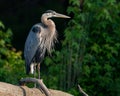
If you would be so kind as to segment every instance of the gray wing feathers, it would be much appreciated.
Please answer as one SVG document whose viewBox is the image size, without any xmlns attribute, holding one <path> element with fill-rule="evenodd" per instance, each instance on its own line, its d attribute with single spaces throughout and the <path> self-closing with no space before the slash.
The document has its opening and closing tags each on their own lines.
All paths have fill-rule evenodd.
<svg viewBox="0 0 120 96">
<path fill-rule="evenodd" d="M 27 38 L 25 43 L 24 54 L 26 65 L 27 63 L 26 67 L 29 66 L 30 66 L 30 64 L 38 48 L 40 44 L 41 38 L 40 39 L 41 35 L 40 37 L 40 32 L 34 33 L 36 32 L 31 31 L 33 30 L 31 29 L 29 34 Z M 31 28 L 35 27 L 37 25 L 35 25 Z M 38 27 L 40 28 L 40 26 L 37 26 Z M 38 35 L 38 33 L 39 33 L 39 34 Z"/>
</svg>

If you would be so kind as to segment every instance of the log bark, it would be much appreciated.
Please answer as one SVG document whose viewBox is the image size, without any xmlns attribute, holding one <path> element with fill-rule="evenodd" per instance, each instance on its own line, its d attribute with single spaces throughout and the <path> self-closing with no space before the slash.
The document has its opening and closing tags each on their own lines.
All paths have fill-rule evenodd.
<svg viewBox="0 0 120 96">
<path fill-rule="evenodd" d="M 8 83 L 0 82 L 0 96 L 45 96 L 45 94 L 38 89 L 36 88 L 29 88 L 26 86 L 19 86 L 13 85 Z M 49 90 L 52 95 L 50 96 L 74 96 L 72 95 L 58 90 L 49 89 Z"/>
<path fill-rule="evenodd" d="M 20 85 L 25 85 L 25 83 L 30 83 L 31 82 L 38 85 L 40 86 L 38 88 L 45 93 L 46 96 L 51 96 L 51 94 L 47 87 L 46 86 L 41 79 L 39 79 L 27 77 L 28 78 L 24 78 L 20 80 Z"/>
<path fill-rule="evenodd" d="M 79 84 L 78 86 L 80 93 L 82 93 L 83 96 L 89 96 L 81 87 Z"/>
</svg>

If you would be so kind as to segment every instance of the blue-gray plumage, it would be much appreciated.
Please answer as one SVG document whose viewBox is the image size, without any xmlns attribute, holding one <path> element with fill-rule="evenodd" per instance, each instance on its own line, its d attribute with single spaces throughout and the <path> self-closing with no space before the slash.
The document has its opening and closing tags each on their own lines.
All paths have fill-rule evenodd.
<svg viewBox="0 0 120 96">
<path fill-rule="evenodd" d="M 32 73 L 32 75 L 35 71 L 37 65 L 38 67 L 38 72 L 39 72 L 38 74 L 40 75 L 40 64 L 42 61 L 45 55 L 46 50 L 47 50 L 49 54 L 50 53 L 54 46 L 54 42 L 57 41 L 57 35 L 55 23 L 49 18 L 56 17 L 67 18 L 71 18 L 68 16 L 64 15 L 54 12 L 56 11 L 49 10 L 45 12 L 41 17 L 41 23 L 35 24 L 31 29 L 25 43 L 24 53 L 26 68 L 26 72 L 27 74 Z M 40 76 L 38 77 L 40 78 Z"/>
</svg>

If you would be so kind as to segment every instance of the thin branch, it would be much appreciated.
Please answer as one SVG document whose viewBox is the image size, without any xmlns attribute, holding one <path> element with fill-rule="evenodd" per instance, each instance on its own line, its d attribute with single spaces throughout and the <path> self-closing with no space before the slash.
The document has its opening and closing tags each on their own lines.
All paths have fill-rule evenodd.
<svg viewBox="0 0 120 96">
<path fill-rule="evenodd" d="M 50 92 L 49 91 L 45 85 L 42 81 L 42 80 L 34 78 L 32 78 L 26 77 L 28 78 L 24 78 L 20 80 L 20 85 L 25 85 L 25 83 L 29 83 L 32 82 L 38 84 L 45 94 L 47 96 L 51 96 Z"/>
<path fill-rule="evenodd" d="M 79 84 L 78 87 L 81 94 L 82 92 L 83 96 L 90 96 L 88 94 L 84 92 L 82 88 L 81 88 Z"/>
</svg>

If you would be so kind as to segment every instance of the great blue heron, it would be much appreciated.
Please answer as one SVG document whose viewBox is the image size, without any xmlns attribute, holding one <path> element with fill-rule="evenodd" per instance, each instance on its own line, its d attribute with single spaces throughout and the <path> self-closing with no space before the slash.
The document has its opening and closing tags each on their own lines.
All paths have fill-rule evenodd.
<svg viewBox="0 0 120 96">
<path fill-rule="evenodd" d="M 56 11 L 51 10 L 47 10 L 43 15 L 42 13 L 41 19 L 41 23 L 35 24 L 31 29 L 25 43 L 24 53 L 26 68 L 26 72 L 27 74 L 31 73 L 34 74 L 36 70 L 37 67 L 38 71 L 38 77 L 40 80 L 40 64 L 42 61 L 44 57 L 46 50 L 47 50 L 49 54 L 54 46 L 54 42 L 57 41 L 57 36 L 55 23 L 49 18 L 56 17 L 65 18 L 69 18 L 71 17 L 61 14 L 54 12 Z"/>
</svg>

